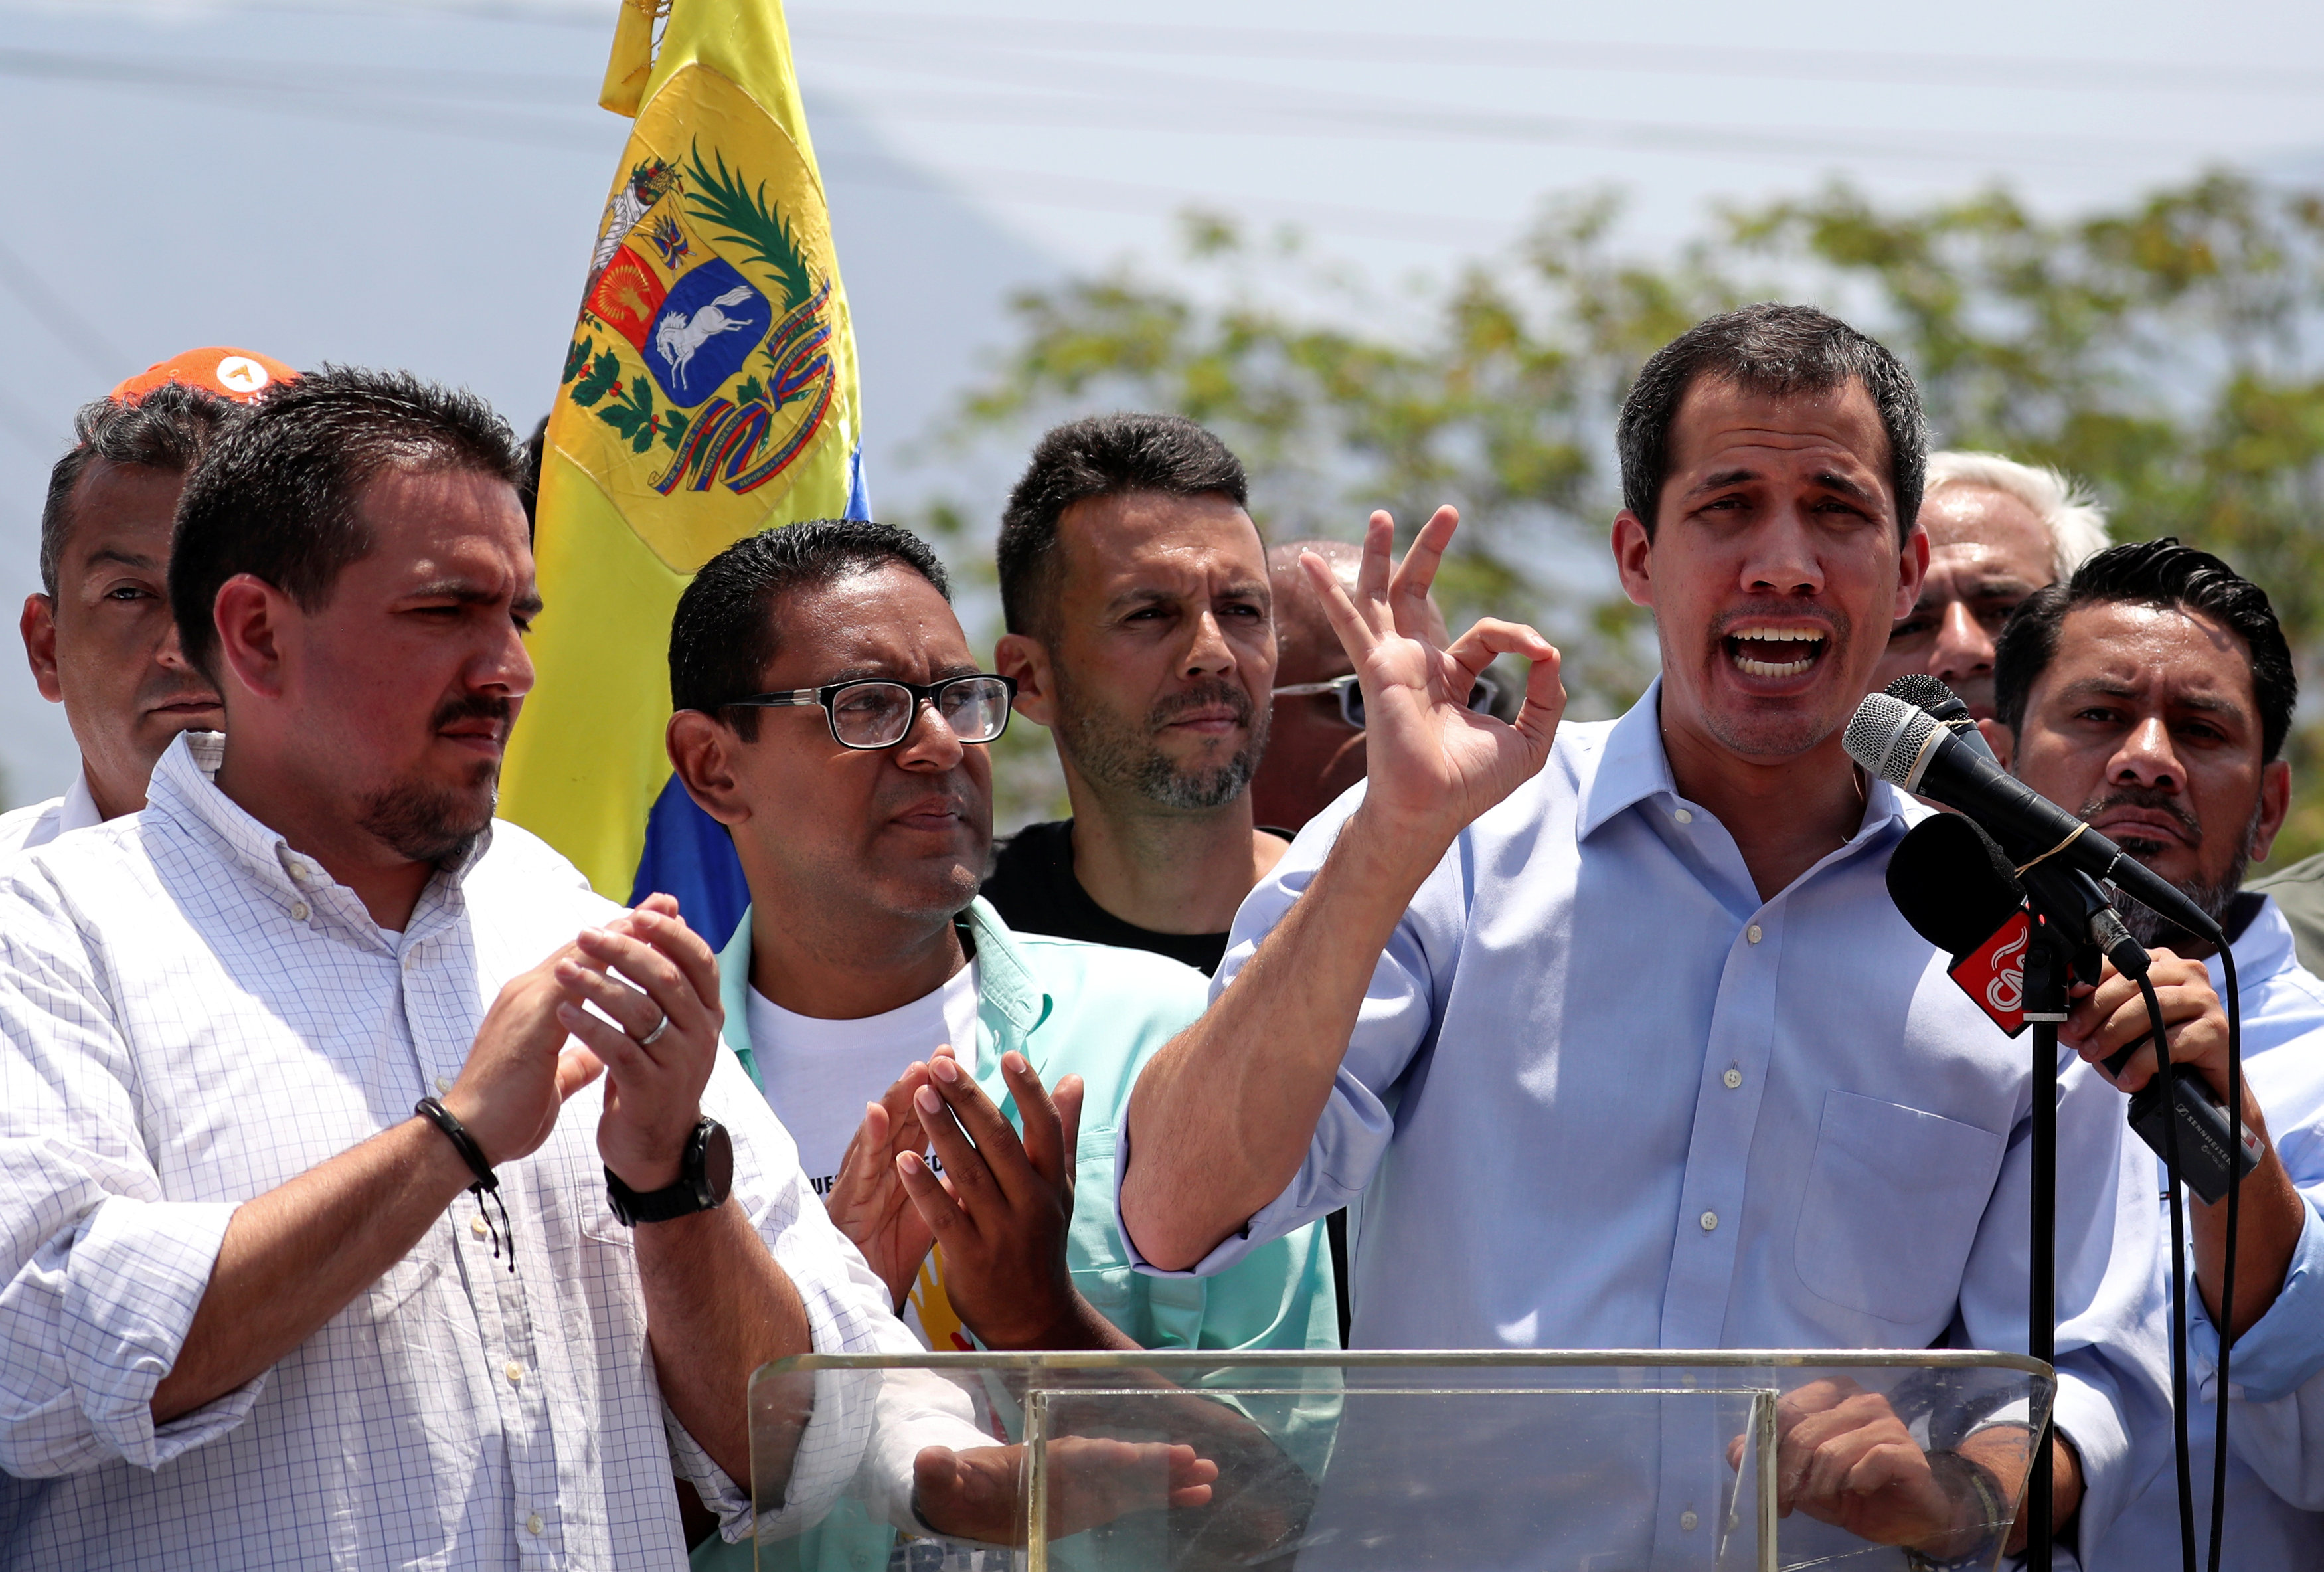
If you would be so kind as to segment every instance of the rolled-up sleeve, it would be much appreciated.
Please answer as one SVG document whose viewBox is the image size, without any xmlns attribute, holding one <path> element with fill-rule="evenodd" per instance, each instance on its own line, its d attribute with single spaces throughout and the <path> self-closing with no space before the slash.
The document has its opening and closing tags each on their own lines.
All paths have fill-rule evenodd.
<svg viewBox="0 0 2324 1572">
<path fill-rule="evenodd" d="M 2235 1341 L 2230 1366 L 2229 1447 L 2284 1502 L 2306 1511 L 2324 1511 L 2324 1225 L 2313 1190 L 2303 1193 L 2304 1225 L 2281 1290 L 2264 1316 Z M 2219 1335 L 2199 1295 L 2192 1296 L 2189 1350 L 2190 1373 L 2203 1398 L 2218 1401 Z"/>
<path fill-rule="evenodd" d="M 1255 1248 L 1348 1205 L 1361 1194 L 1388 1150 L 1396 1127 L 1392 1104 L 1435 1036 L 1438 1006 L 1458 956 L 1471 886 L 1469 842 L 1465 834 L 1423 885 L 1383 950 L 1360 1009 L 1355 1028 L 1305 1157 L 1288 1188 L 1185 1272 L 1161 1271 L 1145 1261 L 1119 1216 L 1121 1180 L 1133 1154 L 1126 1128 L 1117 1143 L 1115 1185 L 1118 1230 L 1136 1270 L 1152 1276 L 1210 1276 L 1231 1267 Z M 1293 846 L 1244 901 L 1236 916 L 1226 956 L 1212 985 L 1215 1003 L 1308 886 L 1361 794 L 1353 791 L 1304 828 Z"/>
<path fill-rule="evenodd" d="M 24 1478 L 82 1474 L 120 1460 L 151 1470 L 239 1425 L 264 1389 L 264 1376 L 158 1429 L 150 1401 L 175 1363 L 208 1286 L 235 1205 L 169 1201 L 143 1146 L 133 1091 L 134 1070 L 93 973 L 75 965 L 71 930 L 45 911 L 11 902 L 7 933 L 0 936 L 0 1193 L 10 1197 L 0 1232 L 6 1277 L 0 1290 L 0 1468 Z"/>
</svg>

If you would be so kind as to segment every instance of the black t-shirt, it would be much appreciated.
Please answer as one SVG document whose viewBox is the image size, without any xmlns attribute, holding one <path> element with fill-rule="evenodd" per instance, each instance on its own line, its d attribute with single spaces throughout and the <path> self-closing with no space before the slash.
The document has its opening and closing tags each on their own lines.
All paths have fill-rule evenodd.
<svg viewBox="0 0 2324 1572">
<path fill-rule="evenodd" d="M 1229 933 L 1182 934 L 1154 931 L 1126 921 L 1102 908 L 1079 883 L 1073 867 L 1072 819 L 1030 825 L 1000 844 L 993 869 L 980 892 L 1012 929 L 1147 950 L 1213 975 L 1224 957 Z"/>
</svg>

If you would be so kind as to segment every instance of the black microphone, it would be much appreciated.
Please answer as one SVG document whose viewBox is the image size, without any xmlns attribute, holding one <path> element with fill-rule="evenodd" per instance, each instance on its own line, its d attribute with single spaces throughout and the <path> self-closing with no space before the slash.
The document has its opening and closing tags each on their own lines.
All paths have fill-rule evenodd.
<svg viewBox="0 0 2324 1572">
<path fill-rule="evenodd" d="M 2122 974 L 2137 979 L 2147 976 L 2152 963 L 2145 950 L 2130 933 L 2101 886 L 2088 874 L 2052 859 L 2033 864 L 2023 876 L 2023 893 L 2050 920 L 2070 932 L 2086 935 Z M 1998 763 L 1963 700 L 1942 681 L 1924 673 L 1910 673 L 1889 684 L 1884 691 L 1915 706 L 1950 729 L 1963 745 L 1998 770 Z M 1978 840 L 1995 855 L 1997 867 L 2015 890 L 2019 883 L 2013 859 L 2004 857 L 1990 837 L 1980 833 Z M 2043 847 L 2012 846 L 2028 859 L 2037 855 Z"/>
<path fill-rule="evenodd" d="M 2224 945 L 2226 938 L 2216 921 L 2174 887 L 2130 856 L 2107 837 L 2000 770 L 1982 744 L 1972 747 L 1961 735 L 1904 698 L 1885 692 L 1868 695 L 1845 729 L 1842 746 L 1858 765 L 1906 791 L 1946 804 L 1978 820 L 2005 843 L 2036 848 L 2030 861 L 2059 861 L 2115 883 L 2156 912 L 2191 932 Z"/>
<path fill-rule="evenodd" d="M 1892 854 L 1885 876 L 1894 904 L 1920 936 L 1952 958 L 1947 973 L 1988 1018 L 2013 1038 L 2024 1030 L 2024 966 L 2031 934 L 2023 892 L 2002 850 L 1971 820 L 1961 815 L 1940 814 L 1923 820 L 1905 834 Z"/>
</svg>

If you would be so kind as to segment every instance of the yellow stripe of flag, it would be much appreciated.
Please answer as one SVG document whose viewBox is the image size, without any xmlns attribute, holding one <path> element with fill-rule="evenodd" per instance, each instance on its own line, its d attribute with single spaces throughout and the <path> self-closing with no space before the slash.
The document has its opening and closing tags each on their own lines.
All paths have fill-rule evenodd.
<svg viewBox="0 0 2324 1572">
<path fill-rule="evenodd" d="M 537 515 L 536 557 L 545 607 L 530 642 L 539 677 L 511 744 L 501 811 L 571 856 L 604 894 L 627 900 L 637 883 L 650 814 L 664 865 L 690 805 L 676 800 L 661 739 L 669 712 L 666 643 L 674 606 L 690 575 L 724 545 L 773 525 L 849 513 L 861 418 L 853 338 L 781 10 L 776 0 L 674 0 L 658 50 L 651 45 L 651 0 L 624 0 L 604 101 L 636 118 L 605 206 L 549 431 Z"/>
</svg>

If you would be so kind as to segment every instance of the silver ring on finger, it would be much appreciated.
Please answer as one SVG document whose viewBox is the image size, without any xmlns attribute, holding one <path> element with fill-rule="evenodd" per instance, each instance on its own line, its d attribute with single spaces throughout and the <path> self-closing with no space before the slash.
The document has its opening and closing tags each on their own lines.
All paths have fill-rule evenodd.
<svg viewBox="0 0 2324 1572">
<path fill-rule="evenodd" d="M 635 1039 L 640 1047 L 650 1049 L 664 1035 L 669 1025 L 669 1018 L 665 1013 L 651 1031 L 641 1038 Z"/>
</svg>

